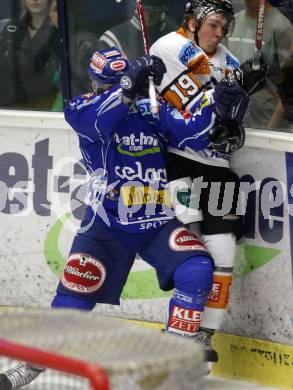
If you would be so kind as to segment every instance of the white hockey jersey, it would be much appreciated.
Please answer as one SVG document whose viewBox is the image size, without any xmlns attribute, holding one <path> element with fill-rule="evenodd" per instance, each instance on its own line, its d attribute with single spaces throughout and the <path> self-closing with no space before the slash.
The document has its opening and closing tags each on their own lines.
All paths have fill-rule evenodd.
<svg viewBox="0 0 293 390">
<path fill-rule="evenodd" d="M 161 83 L 157 88 L 161 96 L 167 101 L 181 110 L 190 111 L 195 102 L 200 99 L 204 89 L 208 89 L 210 80 L 210 69 L 208 63 L 208 59 L 205 53 L 193 42 L 187 38 L 183 29 L 180 29 L 176 32 L 172 32 L 162 37 L 151 46 L 150 54 L 162 58 L 167 68 L 166 72 Z"/>
<path fill-rule="evenodd" d="M 170 33 L 162 37 L 151 46 L 150 54 L 158 56 L 162 58 L 166 66 L 167 70 L 160 85 L 157 89 L 161 96 L 167 101 L 181 110 L 192 112 L 192 107 L 200 98 L 204 90 L 211 88 L 215 83 L 221 80 L 234 68 L 240 65 L 235 56 L 233 56 L 225 46 L 219 44 L 216 52 L 213 56 L 209 57 L 194 42 L 187 38 L 186 34 L 183 28 L 181 28 L 175 32 Z M 225 167 L 229 167 L 229 155 L 224 154 L 208 149 L 197 152 L 187 148 L 183 150 L 170 148 L 169 151 L 179 155 L 205 164 Z"/>
</svg>

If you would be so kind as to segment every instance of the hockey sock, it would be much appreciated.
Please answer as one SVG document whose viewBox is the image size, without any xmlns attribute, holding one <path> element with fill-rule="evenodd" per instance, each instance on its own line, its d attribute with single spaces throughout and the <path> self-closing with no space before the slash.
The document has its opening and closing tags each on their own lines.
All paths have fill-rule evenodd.
<svg viewBox="0 0 293 390">
<path fill-rule="evenodd" d="M 169 308 L 169 312 L 167 324 L 167 331 L 179 334 L 185 336 L 195 336 L 201 323 L 203 310 L 210 290 L 212 285 L 212 281 L 213 265 L 212 261 L 209 257 L 201 256 L 189 258 L 189 259 L 179 265 L 174 272 L 174 286 L 175 284 L 174 294 L 170 301 Z"/>
<path fill-rule="evenodd" d="M 213 276 L 213 285 L 206 304 L 201 325 L 202 327 L 215 330 L 219 329 L 224 316 L 227 310 L 227 306 L 229 301 L 230 291 L 232 280 L 232 274 L 234 263 L 236 248 L 236 241 L 234 233 L 224 233 L 226 234 L 206 235 L 203 236 L 204 242 L 208 248 L 215 262 L 215 268 Z"/>
</svg>

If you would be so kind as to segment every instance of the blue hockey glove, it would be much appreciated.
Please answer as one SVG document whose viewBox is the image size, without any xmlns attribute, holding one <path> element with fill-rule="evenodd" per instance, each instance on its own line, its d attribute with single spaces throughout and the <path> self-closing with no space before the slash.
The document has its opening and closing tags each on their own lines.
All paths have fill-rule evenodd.
<svg viewBox="0 0 293 390">
<path fill-rule="evenodd" d="M 159 57 L 146 55 L 129 62 L 129 67 L 127 72 L 121 77 L 120 82 L 124 96 L 129 99 L 132 99 L 139 93 L 145 94 L 148 77 L 150 75 L 152 75 L 154 79 L 154 83 L 158 85 L 161 83 L 163 76 L 166 71 L 166 68 L 163 62 Z"/>
<path fill-rule="evenodd" d="M 233 74 L 229 74 L 226 80 L 222 81 L 215 86 L 213 95 L 215 103 L 215 112 L 223 121 L 228 120 L 233 120 L 239 123 L 242 123 L 246 116 L 248 111 L 249 103 L 249 97 L 243 88 L 239 86 Z"/>
</svg>

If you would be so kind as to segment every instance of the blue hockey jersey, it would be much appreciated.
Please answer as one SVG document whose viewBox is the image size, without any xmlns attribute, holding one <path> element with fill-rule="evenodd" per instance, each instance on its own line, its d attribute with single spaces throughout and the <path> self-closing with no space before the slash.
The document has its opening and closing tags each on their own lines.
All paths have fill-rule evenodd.
<svg viewBox="0 0 293 390">
<path fill-rule="evenodd" d="M 167 146 L 185 149 L 187 147 L 194 150 L 200 150 L 207 147 L 209 142 L 208 138 L 209 132 L 217 120 L 214 110 L 214 105 L 211 90 L 203 95 L 194 114 L 186 118 L 176 109 L 166 103 L 160 104 L 159 116 L 151 114 L 149 99 L 143 97 L 139 98 L 132 104 L 123 103 L 121 87 L 116 86 L 100 95 L 89 94 L 72 99 L 65 109 L 65 119 L 75 131 L 79 138 L 80 149 L 89 175 L 88 196 L 88 203 L 98 219 L 110 226 L 132 233 L 138 233 L 161 226 L 162 224 L 175 217 L 170 205 L 167 178 L 165 164 Z"/>
</svg>

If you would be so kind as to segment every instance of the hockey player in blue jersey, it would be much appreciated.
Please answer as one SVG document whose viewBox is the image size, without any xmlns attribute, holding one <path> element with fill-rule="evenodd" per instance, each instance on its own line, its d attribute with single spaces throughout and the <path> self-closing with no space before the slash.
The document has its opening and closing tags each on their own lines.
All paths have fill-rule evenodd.
<svg viewBox="0 0 293 390">
<path fill-rule="evenodd" d="M 165 164 L 168 145 L 191 148 L 197 150 L 208 146 L 213 128 L 224 118 L 232 114 L 235 103 L 241 118 L 245 113 L 248 102 L 241 88 L 233 86 L 219 87 L 216 94 L 212 90 L 202 95 L 194 114 L 187 119 L 176 109 L 165 103 L 160 104 L 158 117 L 151 113 L 149 99 L 145 97 L 145 88 L 149 74 L 153 75 L 155 84 L 159 84 L 166 69 L 164 63 L 157 57 L 143 56 L 131 62 L 115 48 L 93 53 L 89 68 L 94 93 L 72 99 L 65 109 L 65 118 L 77 134 L 85 165 L 89 174 L 88 206 L 80 229 L 74 238 L 68 259 L 52 303 L 53 308 L 69 308 L 92 310 L 98 302 L 118 305 L 122 290 L 137 254 L 156 269 L 160 287 L 164 290 L 175 289 L 170 302 L 166 331 L 184 336 L 194 337 L 200 325 L 203 310 L 212 284 L 213 260 L 205 247 L 198 237 L 187 230 L 176 218 L 170 205 Z M 0 376 L 0 381 L 9 380 L 17 383 L 17 367 Z M 214 350 L 208 350 L 206 360 L 215 361 L 217 356 Z M 30 381 L 34 368 L 26 365 L 21 369 L 31 374 Z M 33 375 L 37 376 L 39 372 L 35 370 Z"/>
</svg>

